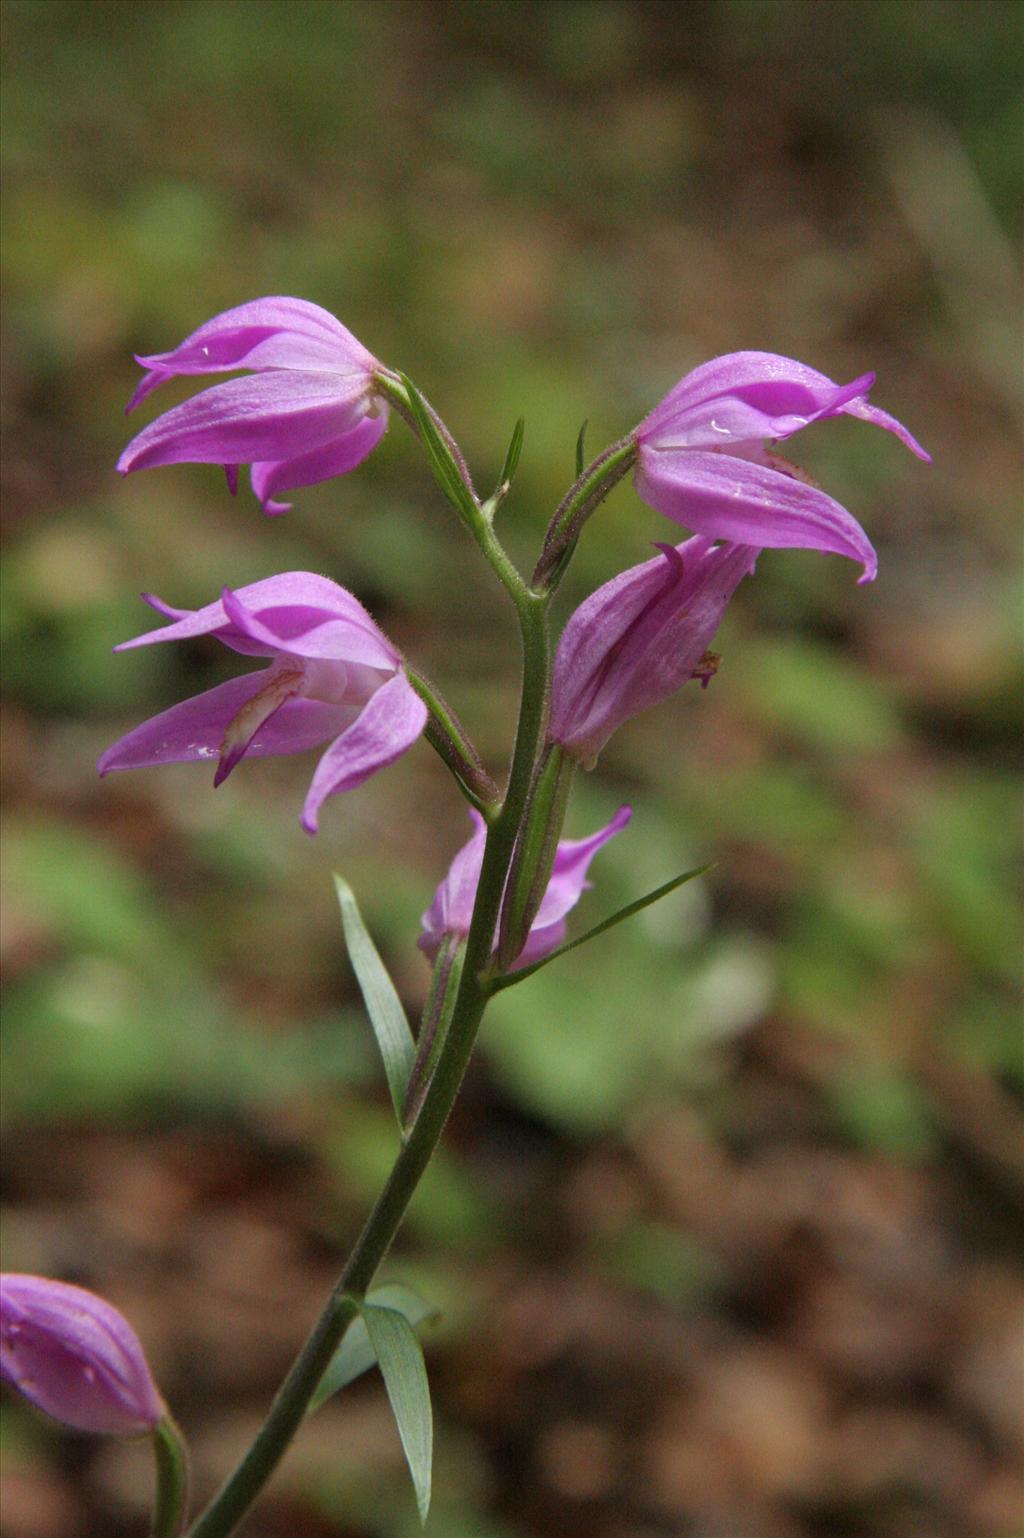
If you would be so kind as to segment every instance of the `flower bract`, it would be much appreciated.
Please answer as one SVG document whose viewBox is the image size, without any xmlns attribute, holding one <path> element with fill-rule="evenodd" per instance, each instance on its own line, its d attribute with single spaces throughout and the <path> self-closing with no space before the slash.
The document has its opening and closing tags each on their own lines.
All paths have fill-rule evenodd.
<svg viewBox="0 0 1024 1538">
<path fill-rule="evenodd" d="M 583 840 L 561 840 L 558 844 L 551 876 L 525 945 L 515 962 L 521 967 L 543 958 L 563 943 L 566 933 L 566 917 L 591 884 L 586 876 L 592 856 L 627 825 L 632 815 L 631 807 L 623 805 L 607 825 Z M 449 871 L 437 889 L 431 907 L 422 915 L 423 932 L 419 939 L 420 948 L 433 958 L 437 954 L 446 935 L 463 936 L 469 933 L 486 840 L 486 824 L 478 812 L 470 810 L 475 832 L 453 858 Z"/>
<path fill-rule="evenodd" d="M 250 464 L 253 489 L 268 514 L 286 512 L 290 504 L 274 499 L 279 492 L 321 482 L 352 470 L 371 452 L 387 429 L 387 406 L 375 390 L 374 375 L 383 367 L 332 314 L 311 302 L 287 297 L 271 297 L 251 301 L 212 318 L 169 352 L 136 358 L 146 372 L 128 404 L 129 412 L 169 378 L 250 370 L 248 376 L 217 384 L 161 415 L 130 442 L 117 463 L 120 473 L 179 462 L 222 463 L 235 490 L 239 464 Z"/>
<path fill-rule="evenodd" d="M 165 1409 L 136 1334 L 123 1316 L 106 1301 L 83 1288 L 33 1275 L 7 1274 L 0 1276 L 0 1374 L 36 1406 L 60 1422 L 82 1431 L 122 1436 L 140 1435 L 151 1431 L 164 1417 Z"/>
<path fill-rule="evenodd" d="M 815 421 L 845 414 L 889 430 L 925 462 L 931 457 L 894 417 L 867 402 L 875 376 L 869 373 L 841 386 L 804 364 L 776 354 L 743 351 L 709 361 L 683 378 L 636 429 L 637 463 L 635 483 L 639 497 L 663 514 L 706 537 L 759 548 L 802 547 L 841 554 L 862 563 L 862 582 L 875 578 L 878 557 L 856 518 L 766 445 L 785 439 Z"/>
<path fill-rule="evenodd" d="M 184 701 L 143 723 L 114 744 L 99 760 L 99 773 L 192 760 L 216 760 L 215 785 L 220 784 L 243 757 L 291 754 L 329 743 L 314 773 L 302 814 L 304 828 L 315 833 L 321 805 L 328 797 L 355 787 L 402 755 L 423 732 L 428 710 L 408 681 L 400 654 L 353 595 L 328 579 L 306 572 L 289 572 L 223 593 L 220 599 L 195 612 L 173 608 L 146 594 L 146 600 L 169 620 L 167 625 L 123 643 L 117 650 L 210 634 L 243 656 L 270 660 L 268 665 Z"/>
</svg>

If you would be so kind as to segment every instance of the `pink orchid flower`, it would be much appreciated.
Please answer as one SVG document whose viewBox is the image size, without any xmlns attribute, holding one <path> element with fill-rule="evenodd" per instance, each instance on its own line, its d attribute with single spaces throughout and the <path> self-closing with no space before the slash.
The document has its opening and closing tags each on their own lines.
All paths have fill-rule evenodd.
<svg viewBox="0 0 1024 1538">
<path fill-rule="evenodd" d="M 238 654 L 271 660 L 267 667 L 219 685 L 148 720 L 115 743 L 99 760 L 99 773 L 192 760 L 217 760 L 214 785 L 221 783 L 243 757 L 291 754 L 329 743 L 313 775 L 301 818 L 306 831 L 316 833 L 321 804 L 330 796 L 353 789 L 401 756 L 423 732 L 429 712 L 407 678 L 400 654 L 353 595 L 330 580 L 307 572 L 290 572 L 247 585 L 194 612 L 170 607 L 148 594 L 144 599 L 172 623 L 121 644 L 117 650 L 211 634 Z"/>
<path fill-rule="evenodd" d="M 628 824 L 633 813 L 629 806 L 622 806 L 607 825 L 586 839 L 559 841 L 549 883 L 525 945 L 515 963 L 521 967 L 541 959 L 563 943 L 566 936 L 566 916 L 592 884 L 585 878 L 593 856 Z M 446 936 L 468 936 L 481 869 L 487 828 L 479 812 L 469 811 L 475 830 L 468 842 L 457 852 L 443 881 L 438 886 L 432 905 L 423 915 L 419 947 L 433 959 L 437 955 Z"/>
<path fill-rule="evenodd" d="M 136 358 L 147 371 L 128 404 L 129 412 L 170 377 L 250 370 L 252 374 L 213 386 L 157 418 L 130 443 L 117 462 L 119 473 L 179 462 L 222 463 L 232 490 L 237 490 L 238 465 L 250 464 L 252 487 L 267 514 L 285 513 L 291 504 L 273 500 L 279 491 L 315 484 L 352 470 L 371 452 L 387 429 L 388 411 L 374 384 L 382 366 L 334 316 L 316 304 L 286 296 L 254 300 L 212 318 L 170 352 Z"/>
<path fill-rule="evenodd" d="M 867 536 L 853 515 L 766 447 L 766 441 L 783 440 L 817 420 L 845 414 L 893 432 L 922 461 L 931 457 L 897 420 L 866 400 L 875 376 L 869 372 L 843 387 L 798 361 L 770 353 L 741 352 L 714 359 L 686 375 L 635 430 L 638 457 L 634 483 L 639 496 L 656 510 L 702 536 L 757 548 L 807 548 L 841 554 L 862 563 L 862 582 L 874 580 L 878 559 Z"/>
</svg>

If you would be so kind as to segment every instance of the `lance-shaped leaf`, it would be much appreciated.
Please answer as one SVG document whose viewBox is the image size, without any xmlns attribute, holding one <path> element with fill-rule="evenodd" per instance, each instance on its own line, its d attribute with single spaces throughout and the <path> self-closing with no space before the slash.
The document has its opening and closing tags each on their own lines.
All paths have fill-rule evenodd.
<svg viewBox="0 0 1024 1538">
<path fill-rule="evenodd" d="M 525 429 L 525 417 L 519 417 L 514 427 L 499 481 L 499 487 L 510 484 L 517 470 L 523 444 Z"/>
<path fill-rule="evenodd" d="M 383 1377 L 413 1482 L 421 1521 L 425 1523 L 431 1496 L 432 1434 L 432 1414 L 426 1368 L 420 1343 L 408 1319 L 396 1310 L 364 1303 L 361 1313 Z"/>
<path fill-rule="evenodd" d="M 561 946 L 539 960 L 501 977 L 491 984 L 492 992 L 500 991 L 524 980 L 557 958 L 587 943 L 631 916 L 656 902 L 689 881 L 704 874 L 714 867 L 712 862 L 675 877 L 644 896 L 627 905 L 589 930 L 583 935 Z"/>
<path fill-rule="evenodd" d="M 381 1054 L 395 1113 L 401 1127 L 405 1099 L 416 1050 L 409 1024 L 397 992 L 365 926 L 352 889 L 338 874 L 334 878 L 349 956 L 359 985 Z"/>
<path fill-rule="evenodd" d="M 353 1318 L 318 1387 L 310 1402 L 308 1413 L 312 1413 L 330 1398 L 373 1366 L 377 1360 L 362 1314 Z M 367 1302 L 374 1306 L 401 1314 L 413 1327 L 438 1318 L 441 1310 L 429 1303 L 410 1287 L 400 1283 L 391 1283 L 374 1289 L 367 1294 Z"/>
</svg>

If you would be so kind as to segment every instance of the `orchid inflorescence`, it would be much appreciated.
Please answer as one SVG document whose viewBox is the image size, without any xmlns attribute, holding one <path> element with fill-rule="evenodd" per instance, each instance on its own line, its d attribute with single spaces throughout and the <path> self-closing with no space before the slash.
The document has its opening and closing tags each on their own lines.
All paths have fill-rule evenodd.
<svg viewBox="0 0 1024 1538">
<path fill-rule="evenodd" d="M 585 466 L 580 438 L 576 479 L 555 511 L 530 581 L 514 567 L 495 533 L 494 516 L 510 490 L 523 440 L 518 423 L 495 495 L 479 499 L 462 452 L 439 416 L 404 375 L 380 363 L 332 314 L 307 301 L 276 296 L 244 304 L 207 322 L 171 351 L 138 358 L 145 371 L 128 410 L 173 377 L 248 372 L 205 389 L 145 426 L 120 457 L 121 473 L 184 461 L 221 464 L 234 494 L 243 463 L 265 513 L 287 512 L 280 495 L 351 472 L 380 444 L 393 409 L 419 437 L 435 477 L 515 606 L 524 650 L 519 719 L 505 787 L 500 790 L 441 692 L 406 660 L 354 595 L 328 577 L 293 570 L 220 593 L 195 612 L 144 595 L 166 622 L 116 649 L 211 636 L 256 666 L 137 725 L 103 754 L 99 773 L 210 759 L 219 786 L 246 757 L 321 751 L 301 810 L 303 828 L 315 835 L 327 799 L 356 788 L 425 737 L 443 758 L 468 804 L 473 828 L 424 914 L 419 944 L 434 969 L 415 1036 L 346 884 L 337 877 L 346 940 L 381 1053 L 399 1125 L 400 1145 L 390 1176 L 340 1278 L 247 1455 L 189 1529 L 190 1538 L 222 1538 L 240 1522 L 308 1411 L 347 1381 L 345 1347 L 361 1329 L 386 1382 L 424 1518 L 429 1501 L 431 1431 L 425 1369 L 414 1325 L 426 1311 L 406 1290 L 370 1286 L 440 1136 L 490 998 L 698 873 L 676 877 L 571 942 L 566 919 L 587 887 L 590 861 L 631 820 L 628 806 L 588 838 L 561 837 L 576 769 L 591 770 L 614 731 L 695 680 L 707 686 L 720 660 L 708 650 L 734 592 L 765 548 L 802 548 L 843 555 L 861 565 L 861 583 L 877 575 L 877 554 L 856 518 L 777 453 L 776 445 L 816 421 L 843 415 L 883 427 L 926 462 L 929 456 L 899 422 L 867 401 L 873 374 L 842 386 L 796 360 L 763 352 L 727 354 L 688 373 L 636 428 Z M 2 1279 L 2 1373 L 41 1409 L 79 1430 L 154 1437 L 160 1472 L 154 1534 L 179 1533 L 186 1502 L 183 1448 L 131 1328 L 111 1306 L 82 1288 L 14 1274 Z M 616 484 L 632 471 L 638 497 L 690 534 L 607 581 L 575 609 L 553 649 L 548 609 L 586 523 Z"/>
</svg>

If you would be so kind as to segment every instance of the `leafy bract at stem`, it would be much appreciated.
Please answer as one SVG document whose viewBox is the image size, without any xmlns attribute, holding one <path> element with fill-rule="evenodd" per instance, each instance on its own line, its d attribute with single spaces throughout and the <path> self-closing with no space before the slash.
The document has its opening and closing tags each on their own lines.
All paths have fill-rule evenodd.
<svg viewBox="0 0 1024 1538">
<path fill-rule="evenodd" d="M 568 554 L 574 546 L 586 521 L 615 486 L 628 472 L 636 462 L 637 451 L 634 439 L 630 436 L 610 446 L 579 474 L 554 515 L 545 537 L 543 550 L 532 577 L 531 586 L 536 592 L 549 592 L 556 587 L 568 564 Z"/>
<path fill-rule="evenodd" d="M 358 1313 L 351 1321 L 309 1404 L 307 1414 L 311 1414 L 329 1399 L 372 1367 L 377 1360 L 362 1315 Z M 366 1303 L 401 1313 L 412 1327 L 438 1319 L 441 1311 L 404 1283 L 389 1283 L 373 1289 L 367 1294 Z"/>
<path fill-rule="evenodd" d="M 334 879 L 348 952 L 380 1051 L 396 1116 L 401 1127 L 403 1123 L 403 1110 L 416 1050 L 406 1015 L 396 990 L 367 930 L 351 887 L 335 872 Z"/>
<path fill-rule="evenodd" d="M 485 768 L 477 751 L 457 716 L 432 683 L 414 669 L 406 667 L 406 675 L 412 687 L 424 702 L 430 712 L 424 735 L 455 777 L 467 800 L 489 820 L 493 818 L 500 796 L 498 787 Z"/>
<path fill-rule="evenodd" d="M 408 1084 L 403 1110 L 403 1124 L 407 1127 L 414 1121 L 422 1103 L 443 1045 L 458 992 L 465 952 L 464 944 L 459 936 L 448 935 L 436 959 L 430 988 L 424 1008 L 417 1043 L 417 1053 Z"/>
<path fill-rule="evenodd" d="M 472 527 L 482 516 L 476 497 L 469 484 L 464 464 L 459 463 L 450 445 L 440 431 L 426 402 L 411 380 L 403 374 L 398 376 L 406 392 L 411 413 L 428 456 L 435 478 L 444 493 L 466 523 Z"/>
<path fill-rule="evenodd" d="M 515 424 L 498 481 L 494 491 L 483 505 L 484 514 L 490 521 L 508 494 L 520 459 L 525 429 L 525 417 L 520 417 Z"/>
<path fill-rule="evenodd" d="M 465 458 L 455 439 L 439 416 L 407 377 L 389 370 L 383 370 L 374 377 L 381 394 L 409 424 L 423 443 L 434 474 L 446 497 L 454 506 L 498 579 L 505 588 L 519 612 L 521 626 L 531 624 L 527 613 L 543 595 L 531 594 L 523 578 L 504 550 L 492 526 L 493 506 L 480 505 Z"/>
<path fill-rule="evenodd" d="M 714 867 L 714 861 L 679 875 L 651 892 L 627 905 L 580 936 L 553 951 L 537 962 L 496 978 L 490 984 L 490 993 L 495 993 L 526 979 L 559 957 L 582 946 L 618 924 L 668 895 L 682 885 L 706 873 Z"/>
<path fill-rule="evenodd" d="M 432 1448 L 432 1413 L 426 1368 L 420 1343 L 408 1318 L 396 1310 L 366 1303 L 361 1307 L 361 1315 L 383 1377 L 414 1486 L 421 1523 L 425 1523 L 431 1499 Z"/>
</svg>

